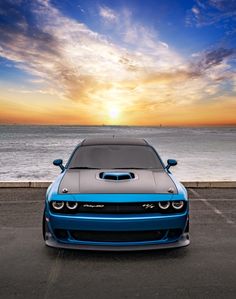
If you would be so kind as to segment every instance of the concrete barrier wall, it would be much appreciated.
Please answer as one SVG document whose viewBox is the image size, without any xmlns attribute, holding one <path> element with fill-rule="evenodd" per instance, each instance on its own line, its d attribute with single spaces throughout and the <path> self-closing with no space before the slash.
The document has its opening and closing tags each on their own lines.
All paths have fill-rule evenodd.
<svg viewBox="0 0 236 299">
<path fill-rule="evenodd" d="M 186 188 L 236 188 L 236 181 L 188 181 L 190 182 L 185 181 L 187 182 L 182 182 Z M 0 188 L 47 188 L 51 183 L 50 181 L 0 181 Z"/>
<path fill-rule="evenodd" d="M 0 181 L 0 188 L 46 188 L 53 182 L 48 181 Z"/>
<path fill-rule="evenodd" d="M 190 182 L 182 182 L 186 188 L 236 188 L 236 181 L 201 181 L 195 181 Z"/>
</svg>

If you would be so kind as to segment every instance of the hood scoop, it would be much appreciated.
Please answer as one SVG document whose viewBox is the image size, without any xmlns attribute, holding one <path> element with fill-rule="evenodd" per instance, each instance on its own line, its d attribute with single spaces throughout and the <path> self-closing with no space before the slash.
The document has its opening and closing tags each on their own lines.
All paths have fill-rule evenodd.
<svg viewBox="0 0 236 299">
<path fill-rule="evenodd" d="M 131 172 L 102 172 L 100 173 L 99 174 L 99 178 L 103 180 L 116 181 L 130 180 L 135 179 L 135 174 Z"/>
</svg>

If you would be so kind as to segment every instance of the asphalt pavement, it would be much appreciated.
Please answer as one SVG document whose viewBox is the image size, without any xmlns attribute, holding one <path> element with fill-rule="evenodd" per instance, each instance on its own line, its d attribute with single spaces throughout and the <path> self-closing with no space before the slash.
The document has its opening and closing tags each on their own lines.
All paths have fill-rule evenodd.
<svg viewBox="0 0 236 299">
<path fill-rule="evenodd" d="M 190 226 L 191 242 L 189 247 L 176 249 L 134 252 L 96 252 L 52 249 L 45 246 L 41 234 L 41 222 L 45 189 L 41 188 L 0 188 L 0 299 L 11 298 L 81 298 L 108 299 L 123 298 L 215 298 L 236 298 L 236 189 L 189 189 L 190 201 L 190 214 L 191 222 Z"/>
</svg>

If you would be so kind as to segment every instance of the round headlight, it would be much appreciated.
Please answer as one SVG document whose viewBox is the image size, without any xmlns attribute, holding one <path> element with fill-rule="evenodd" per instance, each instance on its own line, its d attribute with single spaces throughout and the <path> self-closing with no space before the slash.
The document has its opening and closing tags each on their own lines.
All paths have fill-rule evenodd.
<svg viewBox="0 0 236 299">
<path fill-rule="evenodd" d="M 61 210 L 64 206 L 64 202 L 62 201 L 53 201 L 52 203 L 52 207 L 56 210 Z"/>
<path fill-rule="evenodd" d="M 168 201 L 162 201 L 158 203 L 159 207 L 164 210 L 168 209 L 170 205 L 170 202 Z"/>
<path fill-rule="evenodd" d="M 172 204 L 173 208 L 177 210 L 182 209 L 184 205 L 184 201 L 173 201 Z"/>
<path fill-rule="evenodd" d="M 78 204 L 77 202 L 66 202 L 66 205 L 68 209 L 73 210 L 77 208 Z"/>
</svg>

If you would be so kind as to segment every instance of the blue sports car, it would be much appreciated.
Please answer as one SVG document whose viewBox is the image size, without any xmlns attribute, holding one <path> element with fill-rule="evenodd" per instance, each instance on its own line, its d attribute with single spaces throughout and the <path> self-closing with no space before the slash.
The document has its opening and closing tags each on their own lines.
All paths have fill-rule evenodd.
<svg viewBox="0 0 236 299">
<path fill-rule="evenodd" d="M 53 247 L 77 249 L 98 250 L 139 250 L 180 247 L 189 245 L 189 204 L 186 190 L 183 185 L 174 178 L 169 169 L 178 163 L 174 160 L 168 159 L 166 167 L 154 148 L 143 139 L 115 137 L 111 138 L 89 138 L 82 141 L 75 149 L 65 167 L 61 159 L 55 160 L 53 164 L 60 167 L 61 173 L 49 187 L 47 191 L 43 221 L 43 235 L 46 245 Z"/>
</svg>

